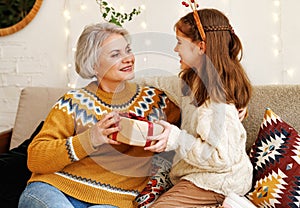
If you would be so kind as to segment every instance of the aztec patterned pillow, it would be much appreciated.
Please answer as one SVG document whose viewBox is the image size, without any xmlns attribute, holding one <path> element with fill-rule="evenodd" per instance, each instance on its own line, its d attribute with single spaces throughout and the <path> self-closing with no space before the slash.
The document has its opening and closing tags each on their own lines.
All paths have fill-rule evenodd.
<svg viewBox="0 0 300 208">
<path fill-rule="evenodd" d="M 289 125 L 284 121 L 270 109 L 266 109 L 262 124 L 261 125 L 257 140 L 256 140 L 251 149 L 250 158 L 254 168 L 253 179 L 253 189 L 246 195 L 257 207 L 282 207 L 289 208 L 300 207 L 300 137 L 296 130 Z"/>
</svg>

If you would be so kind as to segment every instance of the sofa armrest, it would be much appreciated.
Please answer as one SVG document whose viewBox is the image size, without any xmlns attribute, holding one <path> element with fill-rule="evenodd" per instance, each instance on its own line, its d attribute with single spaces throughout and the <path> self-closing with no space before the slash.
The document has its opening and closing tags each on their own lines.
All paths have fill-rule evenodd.
<svg viewBox="0 0 300 208">
<path fill-rule="evenodd" d="M 11 140 L 12 132 L 12 128 L 1 132 L 0 133 L 0 153 L 5 153 L 9 151 L 10 144 Z"/>
</svg>

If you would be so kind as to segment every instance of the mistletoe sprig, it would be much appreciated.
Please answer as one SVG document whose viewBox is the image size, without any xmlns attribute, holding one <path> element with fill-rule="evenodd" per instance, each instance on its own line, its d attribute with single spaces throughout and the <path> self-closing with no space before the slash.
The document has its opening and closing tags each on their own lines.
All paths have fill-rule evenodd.
<svg viewBox="0 0 300 208">
<path fill-rule="evenodd" d="M 103 0 L 96 0 L 96 1 L 100 8 L 100 13 L 101 13 L 103 18 L 107 21 L 115 24 L 121 26 L 126 21 L 131 21 L 134 15 L 139 15 L 141 12 L 141 7 L 135 8 L 134 7 L 130 13 L 121 13 L 117 11 L 116 11 L 114 7 L 109 5 L 107 1 Z"/>
</svg>

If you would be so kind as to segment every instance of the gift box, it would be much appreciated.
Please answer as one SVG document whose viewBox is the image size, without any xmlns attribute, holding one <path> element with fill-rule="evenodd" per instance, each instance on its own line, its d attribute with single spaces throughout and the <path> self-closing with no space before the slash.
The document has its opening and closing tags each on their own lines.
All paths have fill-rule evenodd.
<svg viewBox="0 0 300 208">
<path fill-rule="evenodd" d="M 144 117 L 140 117 L 130 113 L 130 114 L 121 115 L 121 119 L 119 123 L 118 124 L 121 128 L 122 129 L 118 132 L 114 133 L 110 136 L 111 139 L 127 144 L 135 146 L 140 146 L 145 147 L 150 146 L 153 141 L 149 140 L 146 139 L 147 136 L 153 136 L 158 135 L 162 133 L 164 128 L 162 125 L 148 121 Z"/>
</svg>

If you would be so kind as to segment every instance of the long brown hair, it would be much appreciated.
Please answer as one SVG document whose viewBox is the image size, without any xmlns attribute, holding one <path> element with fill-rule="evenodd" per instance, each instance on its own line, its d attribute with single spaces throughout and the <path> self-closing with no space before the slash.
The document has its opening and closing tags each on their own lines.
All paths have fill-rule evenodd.
<svg viewBox="0 0 300 208">
<path fill-rule="evenodd" d="M 187 70 L 183 70 L 179 75 L 186 85 L 183 89 L 184 94 L 192 94 L 196 106 L 202 105 L 206 100 L 210 99 L 217 102 L 233 103 L 237 109 L 247 106 L 251 97 L 252 87 L 249 79 L 245 71 L 240 63 L 242 56 L 242 45 L 240 40 L 234 32 L 227 17 L 222 13 L 215 9 L 203 9 L 198 11 L 198 13 L 206 35 L 206 50 L 205 55 L 201 57 L 202 67 L 199 69 L 195 69 L 191 68 Z M 185 35 L 188 38 L 195 42 L 203 41 L 197 28 L 192 12 L 183 17 L 175 24 L 175 28 Z"/>
</svg>

